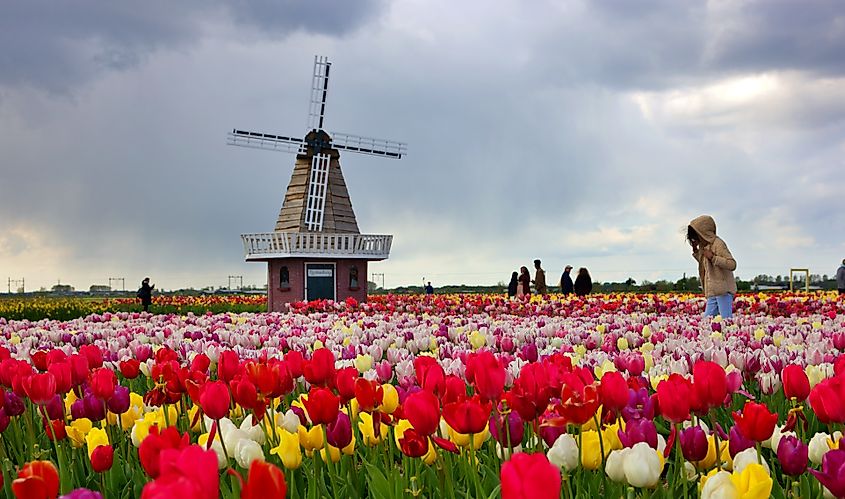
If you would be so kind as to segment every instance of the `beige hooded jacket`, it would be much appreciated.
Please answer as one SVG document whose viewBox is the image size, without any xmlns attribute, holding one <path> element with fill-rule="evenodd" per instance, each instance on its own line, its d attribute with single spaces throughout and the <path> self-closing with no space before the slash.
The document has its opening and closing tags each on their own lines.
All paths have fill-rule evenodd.
<svg viewBox="0 0 845 499">
<path fill-rule="evenodd" d="M 693 252 L 693 257 L 699 262 L 699 274 L 702 287 L 706 297 L 718 296 L 727 293 L 736 294 L 737 288 L 733 273 L 736 268 L 736 262 L 724 241 L 716 235 L 716 225 L 714 219 L 707 215 L 702 215 L 691 221 L 689 225 L 697 232 L 702 240 L 698 250 Z M 705 258 L 700 253 L 705 249 L 709 249 L 714 255 L 711 259 Z"/>
</svg>

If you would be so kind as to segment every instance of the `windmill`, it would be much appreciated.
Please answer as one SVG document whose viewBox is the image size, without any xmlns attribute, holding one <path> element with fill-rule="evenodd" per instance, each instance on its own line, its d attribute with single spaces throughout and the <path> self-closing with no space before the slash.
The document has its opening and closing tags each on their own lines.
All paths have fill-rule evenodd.
<svg viewBox="0 0 845 499">
<path fill-rule="evenodd" d="M 387 259 L 393 238 L 389 235 L 365 235 L 360 233 L 340 166 L 340 152 L 345 151 L 392 159 L 402 159 L 408 147 L 405 143 L 323 130 L 331 64 L 326 57 L 315 56 L 307 129 L 303 138 L 234 129 L 226 138 L 229 145 L 294 153 L 296 160 L 290 182 L 273 232 L 241 235 L 247 261 L 266 261 L 268 265 L 268 307 L 270 311 L 284 311 L 287 303 L 300 300 L 328 299 L 341 300 L 351 297 L 363 302 L 366 298 L 367 262 Z"/>
</svg>

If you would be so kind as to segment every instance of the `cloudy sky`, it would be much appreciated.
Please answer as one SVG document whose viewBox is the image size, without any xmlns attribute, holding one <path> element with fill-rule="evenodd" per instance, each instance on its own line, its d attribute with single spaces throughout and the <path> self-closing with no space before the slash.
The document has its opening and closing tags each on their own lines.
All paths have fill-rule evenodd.
<svg viewBox="0 0 845 499">
<path fill-rule="evenodd" d="M 842 1 L 719 0 L 477 1 L 426 0 L 302 1 L 65 2 L 0 0 L 0 155 L 0 280 L 25 278 L 28 290 L 65 282 L 82 289 L 123 276 L 131 289 L 147 274 L 162 288 L 227 284 L 227 275 L 244 275 L 244 284 L 265 284 L 265 265 L 244 262 L 239 234 L 272 230 L 293 165 L 293 155 L 225 146 L 225 133 L 235 127 L 301 136 L 306 125 L 313 55 L 327 55 L 333 63 L 327 114 L 327 129 L 408 142 L 410 154 L 399 162 L 347 153 L 341 161 L 362 232 L 395 235 L 390 259 L 370 266 L 370 272 L 384 273 L 386 286 L 419 283 L 496 283 L 539 256 L 554 282 L 565 264 L 588 267 L 596 280 L 679 278 L 697 271 L 681 234 L 689 219 L 708 212 L 738 261 L 737 275 L 786 274 L 790 267 L 809 267 L 814 274 L 833 274 L 845 254 L 845 8 Z"/>
</svg>

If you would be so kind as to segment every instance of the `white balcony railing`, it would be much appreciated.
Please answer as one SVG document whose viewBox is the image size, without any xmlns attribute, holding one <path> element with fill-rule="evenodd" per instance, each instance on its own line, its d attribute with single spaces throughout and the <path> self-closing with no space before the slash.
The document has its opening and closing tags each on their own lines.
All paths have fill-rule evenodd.
<svg viewBox="0 0 845 499">
<path fill-rule="evenodd" d="M 242 234 L 246 260 L 264 260 L 270 258 L 299 257 L 352 258 L 375 260 L 380 260 L 388 257 L 392 241 L 392 235 L 371 235 L 340 233 L 306 232 L 272 232 L 266 233 Z"/>
</svg>

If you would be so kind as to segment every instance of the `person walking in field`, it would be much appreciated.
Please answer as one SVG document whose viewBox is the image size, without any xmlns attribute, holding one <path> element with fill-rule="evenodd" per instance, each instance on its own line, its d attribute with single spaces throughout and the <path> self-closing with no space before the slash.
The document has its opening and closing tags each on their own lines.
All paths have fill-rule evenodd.
<svg viewBox="0 0 845 499">
<path fill-rule="evenodd" d="M 838 269 L 836 275 L 837 288 L 840 295 L 845 295 L 845 259 L 843 259 L 842 263 Z"/>
<path fill-rule="evenodd" d="M 724 241 L 717 236 L 715 220 L 710 216 L 703 215 L 696 218 L 689 223 L 687 231 L 687 239 L 692 248 L 692 255 L 698 263 L 700 280 L 704 294 L 707 300 L 704 313 L 705 317 L 719 315 L 723 318 L 728 319 L 732 317 L 733 299 L 737 291 L 736 283 L 733 272 L 736 268 L 736 262 Z"/>
<path fill-rule="evenodd" d="M 516 297 L 519 283 L 518 280 L 518 273 L 513 271 L 510 281 L 508 285 L 507 293 L 510 300 Z"/>
<path fill-rule="evenodd" d="M 517 294 L 516 295 L 517 297 L 528 296 L 531 294 L 530 288 L 530 284 L 531 280 L 527 267 L 523 266 L 520 269 L 520 274 L 518 280 Z"/>
<path fill-rule="evenodd" d="M 137 293 L 137 297 L 141 299 L 141 302 L 143 307 L 143 311 L 148 312 L 151 304 L 152 298 L 152 290 L 154 289 L 154 285 L 149 285 L 150 277 L 145 277 L 142 281 L 139 289 Z"/>
<path fill-rule="evenodd" d="M 567 265 L 565 268 L 560 281 L 561 293 L 565 295 L 573 293 L 574 289 L 574 284 L 569 272 L 574 268 L 570 265 Z"/>
<path fill-rule="evenodd" d="M 590 274 L 586 268 L 583 267 L 579 269 L 576 279 L 574 283 L 574 291 L 577 296 L 583 297 L 589 294 L 592 290 L 592 282 Z"/>
<path fill-rule="evenodd" d="M 535 288 L 538 295 L 547 295 L 547 287 L 545 277 L 545 271 L 541 267 L 541 260 L 535 258 L 534 262 L 535 269 L 535 278 L 533 282 L 535 283 Z"/>
</svg>

